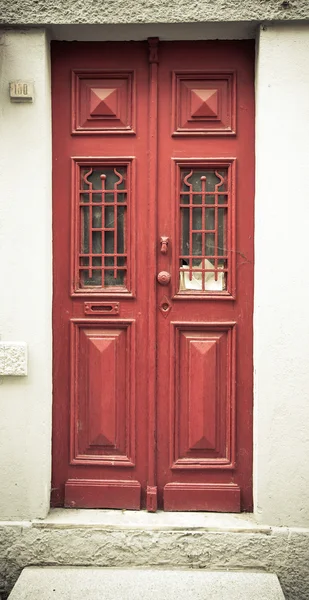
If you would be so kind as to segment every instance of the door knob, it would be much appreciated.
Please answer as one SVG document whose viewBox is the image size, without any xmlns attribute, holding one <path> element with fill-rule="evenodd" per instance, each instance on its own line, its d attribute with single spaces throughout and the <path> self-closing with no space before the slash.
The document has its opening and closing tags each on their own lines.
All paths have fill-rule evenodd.
<svg viewBox="0 0 309 600">
<path fill-rule="evenodd" d="M 162 285 L 167 285 L 169 284 L 171 279 L 171 274 L 168 272 L 166 271 L 162 271 L 158 273 L 157 278 L 158 282 Z"/>
</svg>

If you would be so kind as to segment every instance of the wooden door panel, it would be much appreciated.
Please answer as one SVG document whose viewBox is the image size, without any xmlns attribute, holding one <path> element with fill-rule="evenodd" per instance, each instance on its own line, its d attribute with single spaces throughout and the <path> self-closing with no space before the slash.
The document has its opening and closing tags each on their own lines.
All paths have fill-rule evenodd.
<svg viewBox="0 0 309 600">
<path fill-rule="evenodd" d="M 88 479 L 83 479 L 81 477 L 74 479 L 68 479 L 65 484 L 64 506 L 68 508 L 109 508 L 122 509 L 139 510 L 141 506 L 141 485 L 139 481 L 128 480 Z"/>
<path fill-rule="evenodd" d="M 235 323 L 193 323 L 171 323 L 172 330 L 171 359 L 171 428 L 170 440 L 172 444 L 171 451 L 171 469 L 183 471 L 184 469 L 195 470 L 224 469 L 234 467 L 235 441 Z"/>
<path fill-rule="evenodd" d="M 94 320 L 72 322 L 71 371 L 72 378 L 71 401 L 71 464 L 111 466 L 116 467 L 133 467 L 135 463 L 135 374 L 136 370 L 135 353 L 135 322 L 120 322 L 117 318 L 117 322 L 100 321 Z"/>
<path fill-rule="evenodd" d="M 223 71 L 218 72 L 192 69 L 191 61 L 191 71 L 172 71 L 173 83 L 172 113 L 173 117 L 172 132 L 173 136 L 182 135 L 192 136 L 234 135 L 236 127 L 236 79 L 234 71 L 224 73 Z"/>
<path fill-rule="evenodd" d="M 227 484 L 217 483 L 213 484 L 209 483 L 175 483 L 166 484 L 164 488 L 164 509 L 167 511 L 193 511 L 228 512 L 240 512 L 241 508 L 241 492 L 238 485 L 231 483 Z"/>
<path fill-rule="evenodd" d="M 72 100 L 73 104 L 72 117 L 72 132 L 76 135 L 115 135 L 134 134 L 136 126 L 136 91 L 134 70 L 124 71 L 120 69 L 108 70 L 100 68 L 94 71 L 76 69 L 72 70 Z"/>
</svg>

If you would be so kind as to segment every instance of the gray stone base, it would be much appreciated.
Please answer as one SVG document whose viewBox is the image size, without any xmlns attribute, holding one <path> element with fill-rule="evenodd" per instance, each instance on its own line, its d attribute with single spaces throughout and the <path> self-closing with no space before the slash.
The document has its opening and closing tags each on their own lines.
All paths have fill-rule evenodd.
<svg viewBox="0 0 309 600">
<path fill-rule="evenodd" d="M 13 522 L 0 523 L 0 594 L 5 598 L 12 589 L 24 567 L 31 566 L 58 566 L 181 569 L 236 571 L 251 571 L 277 574 L 285 596 L 287 600 L 309 600 L 309 529 L 273 528 L 256 524 L 250 517 L 243 516 L 179 515 L 155 515 L 124 513 L 120 511 L 54 511 L 45 521 L 19 523 Z"/>
<path fill-rule="evenodd" d="M 235 572 L 209 572 L 202 570 L 130 569 L 116 569 L 65 567 L 30 567 L 23 570 L 8 600 L 149 600 L 157 599 L 168 600 L 285 600 L 277 577 L 273 574 L 263 573 Z"/>
</svg>

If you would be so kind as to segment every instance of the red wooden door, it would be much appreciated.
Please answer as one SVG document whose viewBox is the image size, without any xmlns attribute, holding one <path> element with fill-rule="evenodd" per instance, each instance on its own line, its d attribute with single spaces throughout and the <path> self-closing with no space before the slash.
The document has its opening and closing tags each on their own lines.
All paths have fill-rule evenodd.
<svg viewBox="0 0 309 600">
<path fill-rule="evenodd" d="M 167 254 L 158 251 L 158 270 L 172 273 L 169 286 L 157 286 L 158 384 L 157 450 L 158 454 L 157 472 L 160 503 L 166 510 L 215 510 L 236 511 L 251 508 L 251 452 L 253 251 L 253 55 L 251 46 L 243 43 L 165 43 L 160 47 L 158 165 L 159 236 L 164 235 L 170 238 Z"/>
<path fill-rule="evenodd" d="M 146 43 L 53 44 L 54 316 L 53 506 L 66 506 L 197 510 L 239 511 L 251 509 L 252 433 L 252 354 L 253 234 L 253 48 L 250 42 L 159 43 L 154 39 Z"/>
</svg>

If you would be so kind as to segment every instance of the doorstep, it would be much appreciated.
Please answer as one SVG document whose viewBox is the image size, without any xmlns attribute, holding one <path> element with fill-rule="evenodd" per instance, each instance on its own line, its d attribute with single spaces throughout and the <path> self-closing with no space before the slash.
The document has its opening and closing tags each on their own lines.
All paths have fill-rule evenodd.
<svg viewBox="0 0 309 600">
<path fill-rule="evenodd" d="M 277 575 L 268 573 L 212 571 L 157 569 L 122 569 L 67 567 L 29 567 L 24 569 L 10 595 L 8 600 L 86 600 L 152 600 L 156 598 L 165 600 L 285 600 Z"/>
<path fill-rule="evenodd" d="M 164 530 L 198 530 L 241 533 L 259 533 L 270 534 L 272 528 L 268 525 L 262 525 L 256 521 L 253 515 L 245 513 L 240 514 L 222 513 L 165 512 L 161 511 L 154 513 L 149 513 L 145 511 L 82 509 L 73 509 L 52 509 L 45 519 L 36 519 L 32 521 L 32 526 L 40 528 L 100 528 L 109 529 Z"/>
</svg>

